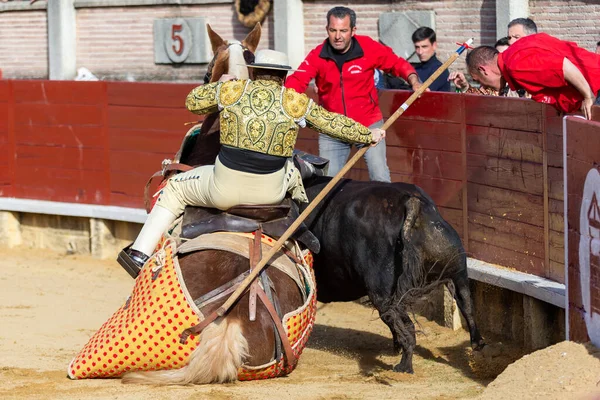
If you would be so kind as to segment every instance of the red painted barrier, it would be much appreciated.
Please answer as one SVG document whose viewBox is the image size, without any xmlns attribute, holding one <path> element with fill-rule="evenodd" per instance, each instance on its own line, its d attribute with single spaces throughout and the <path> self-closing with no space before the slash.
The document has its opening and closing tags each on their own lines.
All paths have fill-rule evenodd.
<svg viewBox="0 0 600 400">
<path fill-rule="evenodd" d="M 389 129 L 387 137 L 387 156 L 393 180 L 415 183 L 429 193 L 438 205 L 443 215 L 460 233 L 469 255 L 479 259 L 564 282 L 562 194 L 562 121 L 554 108 L 528 100 L 431 92 L 423 95 Z M 142 207 L 143 186 L 150 175 L 160 168 L 162 159 L 174 156 L 188 127 L 183 123 L 200 119 L 186 110 L 183 103 L 193 84 L 106 82 L 0 81 L 0 196 L 67 202 L 135 207 Z M 402 91 L 384 91 L 379 96 L 384 117 L 391 115 L 410 94 Z M 302 128 L 297 147 L 318 154 L 316 133 Z M 369 179 L 365 165 L 362 160 L 348 175 L 354 179 Z M 595 107 L 594 118 L 600 119 L 600 111 Z"/>
</svg>

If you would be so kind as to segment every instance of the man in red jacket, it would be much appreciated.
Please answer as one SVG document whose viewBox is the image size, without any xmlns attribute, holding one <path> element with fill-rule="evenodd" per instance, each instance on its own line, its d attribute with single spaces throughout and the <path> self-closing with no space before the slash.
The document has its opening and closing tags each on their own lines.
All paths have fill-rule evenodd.
<svg viewBox="0 0 600 400">
<path fill-rule="evenodd" d="M 587 119 L 591 119 L 591 108 L 600 91 L 600 56 L 579 47 L 573 42 L 563 41 L 544 33 L 538 33 L 521 38 L 502 53 L 489 46 L 480 46 L 467 54 L 467 65 L 472 78 L 486 87 L 499 90 L 507 84 L 512 90 L 523 89 L 532 95 L 532 99 L 538 102 L 550 104 L 567 114 L 581 109 Z"/>
<path fill-rule="evenodd" d="M 303 94 L 311 80 L 315 79 L 319 97 L 319 104 L 329 111 L 343 114 L 370 128 L 381 128 L 383 121 L 374 80 L 374 69 L 379 69 L 407 80 L 414 90 L 418 89 L 421 85 L 415 70 L 407 61 L 395 55 L 391 49 L 365 36 L 356 35 L 356 13 L 347 7 L 336 7 L 327 12 L 327 27 L 328 39 L 311 51 L 295 73 L 287 78 L 285 86 Z M 319 151 L 321 156 L 330 160 L 328 174 L 332 176 L 339 172 L 347 160 L 351 149 L 351 145 L 323 135 L 319 135 Z M 371 148 L 366 152 L 365 157 L 371 180 L 391 182 L 390 174 L 386 159 L 385 141 L 381 140 L 377 146 Z"/>
</svg>

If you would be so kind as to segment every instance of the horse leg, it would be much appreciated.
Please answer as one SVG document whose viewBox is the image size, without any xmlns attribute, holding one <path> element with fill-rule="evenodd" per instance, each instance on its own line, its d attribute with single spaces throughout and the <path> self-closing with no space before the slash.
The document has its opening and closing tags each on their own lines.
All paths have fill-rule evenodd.
<svg viewBox="0 0 600 400">
<path fill-rule="evenodd" d="M 191 353 L 189 364 L 180 369 L 129 373 L 123 376 L 123 383 L 171 385 L 177 384 L 181 385 L 190 384 L 221 383 L 237 380 L 239 368 L 248 356 L 249 350 L 247 341 L 242 333 L 242 327 L 240 321 L 236 318 L 229 317 L 213 322 L 202 331 L 199 337 L 199 346 Z"/>
<path fill-rule="evenodd" d="M 380 314 L 382 320 L 391 330 L 394 340 L 394 348 L 402 349 L 402 354 L 400 362 L 393 367 L 393 371 L 413 374 L 414 372 L 412 364 L 412 360 L 416 343 L 415 327 L 406 310 L 401 306 L 395 306 Z"/>
<path fill-rule="evenodd" d="M 481 336 L 474 319 L 474 307 L 469 286 L 466 265 L 466 261 L 463 256 L 460 262 L 465 264 L 464 268 L 459 269 L 460 272 L 454 275 L 452 279 L 454 286 L 455 293 L 454 294 L 458 306 L 467 323 L 470 334 L 471 347 L 475 350 L 480 350 L 485 346 L 485 342 Z"/>
</svg>

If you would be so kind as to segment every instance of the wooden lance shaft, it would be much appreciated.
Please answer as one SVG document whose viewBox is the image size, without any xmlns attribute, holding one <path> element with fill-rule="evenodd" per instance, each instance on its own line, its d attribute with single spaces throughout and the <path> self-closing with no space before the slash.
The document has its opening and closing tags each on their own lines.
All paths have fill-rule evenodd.
<svg viewBox="0 0 600 400">
<path fill-rule="evenodd" d="M 308 216 L 347 172 L 364 154 L 370 146 L 365 146 L 360 149 L 355 154 L 332 179 L 282 235 L 272 247 L 270 251 L 264 256 L 248 276 L 242 282 L 236 290 L 221 307 L 217 310 L 217 314 L 222 317 L 233 305 L 262 271 L 270 260 L 279 250 Z M 416 99 L 420 97 L 437 77 L 449 67 L 472 42 L 474 39 L 469 39 L 443 64 L 425 81 L 419 89 L 412 94 L 384 124 L 382 129 L 387 130 L 396 120 Z"/>
</svg>

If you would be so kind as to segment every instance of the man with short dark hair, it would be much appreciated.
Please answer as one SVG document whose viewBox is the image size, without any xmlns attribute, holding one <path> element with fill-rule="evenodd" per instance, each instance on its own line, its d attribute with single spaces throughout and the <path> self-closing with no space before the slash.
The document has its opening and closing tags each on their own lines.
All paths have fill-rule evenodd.
<svg viewBox="0 0 600 400">
<path fill-rule="evenodd" d="M 600 41 L 598 41 L 596 45 L 597 46 L 596 49 L 595 53 L 598 54 L 600 54 Z"/>
<path fill-rule="evenodd" d="M 428 27 L 419 27 L 412 35 L 412 40 L 414 44 L 415 51 L 420 61 L 419 65 L 415 65 L 415 69 L 421 81 L 424 82 L 443 64 L 437 59 L 436 52 L 437 48 L 436 35 L 435 31 Z M 447 92 L 451 91 L 450 82 L 448 81 L 449 73 L 447 69 L 428 87 L 432 91 L 442 91 Z"/>
<path fill-rule="evenodd" d="M 401 77 L 409 82 L 413 90 L 417 90 L 421 85 L 415 69 L 405 60 L 395 55 L 390 48 L 366 36 L 356 35 L 356 13 L 347 7 L 335 7 L 328 12 L 326 28 L 328 39 L 311 51 L 295 73 L 288 77 L 285 86 L 303 94 L 313 77 L 318 89 L 319 103 L 327 110 L 345 115 L 370 128 L 380 128 L 383 124 L 383 119 L 379 104 L 378 95 L 374 83 L 374 70 L 378 69 Z M 330 161 L 328 174 L 333 176 L 342 169 L 351 151 L 351 145 L 324 135 L 319 135 L 319 154 Z M 377 146 L 372 147 L 366 152 L 365 157 L 371 180 L 390 182 L 391 178 L 387 164 L 385 143 L 382 139 Z"/>
<path fill-rule="evenodd" d="M 537 26 L 533 20 L 529 18 L 517 18 L 508 23 L 508 32 L 507 34 L 509 45 L 511 45 L 518 40 L 523 37 L 538 33 L 537 32 Z"/>
<path fill-rule="evenodd" d="M 489 46 L 480 46 L 471 51 L 467 56 L 467 66 L 472 78 L 486 87 L 500 91 L 507 83 L 511 90 L 523 89 L 532 95 L 532 99 L 539 102 L 550 104 L 562 111 L 568 113 L 581 109 L 587 119 L 591 119 L 591 108 L 600 91 L 600 56 L 577 46 L 574 42 L 563 41 L 544 33 L 538 33 L 521 38 L 502 53 Z"/>
</svg>

